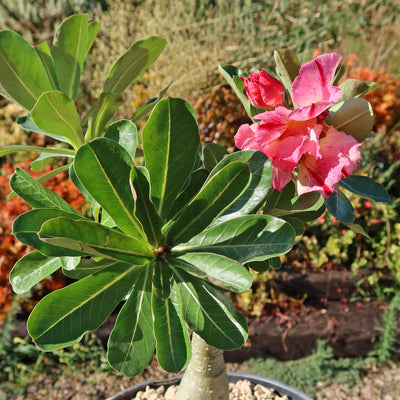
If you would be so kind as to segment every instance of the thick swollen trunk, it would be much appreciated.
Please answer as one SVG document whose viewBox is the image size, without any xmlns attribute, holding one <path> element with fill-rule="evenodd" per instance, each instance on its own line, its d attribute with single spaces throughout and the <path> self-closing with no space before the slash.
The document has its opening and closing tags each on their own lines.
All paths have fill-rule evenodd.
<svg viewBox="0 0 400 400">
<path fill-rule="evenodd" d="M 207 344 L 197 334 L 193 333 L 192 342 L 192 352 L 191 359 L 185 372 L 174 400 L 228 400 L 229 396 L 229 385 L 224 363 L 223 355 L 223 351 L 215 348 Z"/>
</svg>

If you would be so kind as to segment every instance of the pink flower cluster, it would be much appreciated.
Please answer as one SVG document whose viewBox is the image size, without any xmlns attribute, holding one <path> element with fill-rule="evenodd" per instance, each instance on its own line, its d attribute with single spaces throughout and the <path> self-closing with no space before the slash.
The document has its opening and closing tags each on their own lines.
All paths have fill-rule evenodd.
<svg viewBox="0 0 400 400">
<path fill-rule="evenodd" d="M 316 190 L 326 199 L 336 191 L 334 186 L 343 177 L 349 177 L 357 167 L 361 157 L 357 140 L 332 126 L 327 125 L 324 121 L 329 112 L 329 108 L 341 98 L 341 89 L 332 85 L 334 75 L 341 58 L 338 54 L 333 53 L 319 56 L 301 67 L 298 75 L 292 83 L 291 96 L 295 109 L 287 109 L 285 102 L 285 93 L 283 84 L 263 70 L 252 74 L 247 78 L 243 78 L 246 93 L 250 103 L 259 108 L 270 109 L 255 116 L 256 123 L 242 125 L 235 136 L 236 146 L 240 149 L 255 149 L 263 152 L 272 162 L 273 176 L 272 189 L 281 190 L 292 178 L 293 171 L 297 170 L 295 181 L 298 195 Z"/>
</svg>

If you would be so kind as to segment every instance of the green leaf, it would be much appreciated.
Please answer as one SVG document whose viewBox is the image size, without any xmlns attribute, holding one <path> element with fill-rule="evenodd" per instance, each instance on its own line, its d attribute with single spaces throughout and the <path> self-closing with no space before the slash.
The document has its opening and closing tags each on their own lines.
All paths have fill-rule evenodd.
<svg viewBox="0 0 400 400">
<path fill-rule="evenodd" d="M 73 158 L 74 156 L 73 154 L 62 152 L 61 151 L 56 153 L 54 152 L 47 152 L 45 147 L 42 152 L 36 159 L 31 162 L 31 170 L 34 171 L 41 171 L 50 163 L 50 159 L 52 159 L 56 157 Z"/>
<path fill-rule="evenodd" d="M 188 242 L 173 248 L 173 255 L 179 256 L 179 253 L 196 252 L 216 253 L 235 260 L 241 263 L 253 260 L 263 260 L 284 254 L 290 250 L 293 245 L 295 237 L 295 233 L 293 229 L 286 221 L 270 216 L 257 214 L 240 217 L 221 223 L 202 232 Z"/>
<path fill-rule="evenodd" d="M 306 193 L 296 197 L 295 188 L 293 181 L 290 181 L 280 192 L 272 189 L 268 192 L 265 205 L 263 209 L 263 213 L 285 219 L 294 217 L 304 222 L 315 220 L 317 218 L 325 211 L 324 201 L 322 197 L 319 193 L 315 192 Z"/>
<path fill-rule="evenodd" d="M 31 112 L 31 116 L 34 122 L 40 130 L 51 133 L 51 134 L 63 139 L 61 140 L 70 144 L 76 149 L 81 145 L 84 144 L 84 140 L 79 117 L 74 102 L 63 93 L 59 91 L 50 91 L 42 94 L 35 105 Z"/>
<path fill-rule="evenodd" d="M 62 209 L 48 208 L 41 208 L 28 211 L 18 216 L 13 223 L 13 234 L 19 241 L 38 250 L 43 254 L 47 256 L 52 256 L 56 257 L 61 256 L 73 256 L 88 255 L 79 249 L 73 251 L 66 249 L 62 246 L 60 247 L 51 245 L 40 240 L 38 233 L 45 222 L 53 218 L 64 216 L 75 219 L 85 219 L 82 215 L 68 212 Z"/>
<path fill-rule="evenodd" d="M 173 303 L 172 299 L 162 300 L 153 293 L 152 300 L 154 334 L 156 339 L 156 345 L 157 359 L 162 368 L 169 372 L 177 372 L 184 368 L 188 361 L 190 356 L 190 342 L 188 334 L 188 330 L 185 324 L 182 320 L 182 314 L 180 301 Z"/>
<path fill-rule="evenodd" d="M 94 138 L 104 136 L 103 132 L 106 126 L 113 116 L 115 112 L 123 103 L 123 98 L 119 94 L 107 93 L 101 93 L 101 94 L 94 107 L 90 111 L 92 118 L 87 130 L 86 135 L 87 138 Z"/>
<path fill-rule="evenodd" d="M 138 133 L 137 128 L 135 124 L 129 120 L 123 120 L 119 120 L 109 125 L 105 133 L 105 137 L 115 141 L 122 147 L 126 150 L 133 160 L 135 159 L 136 149 L 138 141 Z"/>
<path fill-rule="evenodd" d="M 75 100 L 76 98 L 83 66 L 88 50 L 88 46 L 93 40 L 94 29 L 91 27 L 91 36 L 89 39 L 88 28 L 88 15 L 72 15 L 64 20 L 56 31 L 53 43 L 52 52 L 55 65 L 57 78 L 60 89 L 70 99 Z"/>
<path fill-rule="evenodd" d="M 203 167 L 192 172 L 190 179 L 187 185 L 175 201 L 168 217 L 170 219 L 181 211 L 196 195 L 200 191 L 204 184 L 209 174 L 208 170 L 204 169 Z"/>
<path fill-rule="evenodd" d="M 9 280 L 13 287 L 14 292 L 21 294 L 29 291 L 32 287 L 61 267 L 61 258 L 51 257 L 46 257 L 37 251 L 33 251 L 26 254 L 16 262 L 10 273 Z"/>
<path fill-rule="evenodd" d="M 129 376 L 134 376 L 140 373 L 148 364 L 153 354 L 156 345 L 153 330 L 151 298 L 152 294 L 151 287 L 151 269 L 146 266 L 139 270 L 132 290 L 127 300 L 119 313 L 114 327 L 109 338 L 108 345 L 107 359 L 112 367 L 122 374 Z"/>
<path fill-rule="evenodd" d="M 73 250 L 84 252 L 90 255 L 104 257 L 141 265 L 153 258 L 153 250 L 149 244 L 141 238 L 136 238 L 128 236 L 113 229 L 91 221 L 81 221 L 60 217 L 48 221 L 43 224 L 39 234 L 40 239 L 47 243 Z"/>
<path fill-rule="evenodd" d="M 292 83 L 298 74 L 300 67 L 298 60 L 296 56 L 292 51 L 288 49 L 283 49 L 285 50 L 274 51 L 274 57 L 278 72 L 282 80 L 283 84 L 288 92 L 291 93 L 291 87 Z"/>
<path fill-rule="evenodd" d="M 240 216 L 253 213 L 259 210 L 259 209 L 264 202 L 268 193 L 270 190 L 272 179 L 272 174 L 271 163 L 264 154 L 258 151 L 250 150 L 243 150 L 245 151 L 236 152 L 224 157 L 210 173 L 208 180 L 218 171 L 228 164 L 234 161 L 240 161 L 248 164 L 251 174 L 251 180 L 249 185 L 242 195 L 232 204 L 216 222 L 217 223 Z"/>
<path fill-rule="evenodd" d="M 181 268 L 190 273 L 202 279 L 210 279 L 211 282 L 228 289 L 237 292 L 244 292 L 250 288 L 252 281 L 251 275 L 249 273 L 246 268 L 236 261 L 223 256 L 211 253 L 187 253 L 177 258 L 171 260 L 172 265 Z"/>
<path fill-rule="evenodd" d="M 245 317 L 235 309 L 232 303 L 228 300 L 226 296 L 205 282 L 194 277 L 186 273 L 180 269 L 174 268 L 175 286 L 180 295 L 182 303 L 183 317 L 191 330 L 195 332 L 210 345 L 223 350 L 233 350 L 244 344 L 247 339 L 247 326 Z"/>
<path fill-rule="evenodd" d="M 361 98 L 376 89 L 377 89 L 378 85 L 374 82 L 362 81 L 355 79 L 347 79 L 338 86 L 341 90 L 341 97 L 338 102 L 354 98 Z"/>
<path fill-rule="evenodd" d="M 187 102 L 181 99 L 169 98 L 162 101 L 156 106 L 143 130 L 143 149 L 145 157 L 145 164 L 150 174 L 151 195 L 157 211 L 163 219 L 168 215 L 174 201 L 192 172 L 200 142 L 197 123 L 193 110 Z"/>
<path fill-rule="evenodd" d="M 40 183 L 19 167 L 17 167 L 9 182 L 11 189 L 19 196 L 34 208 L 53 208 L 66 211 L 66 212 L 74 214 L 78 217 L 82 217 L 82 215 L 56 193 L 51 190 L 44 187 Z"/>
<path fill-rule="evenodd" d="M 26 116 L 18 117 L 16 122 L 24 129 L 28 131 L 30 131 L 42 134 L 50 137 L 58 141 L 64 141 L 65 143 L 65 138 L 62 136 L 55 134 L 43 131 L 36 125 L 31 116 L 32 115 L 28 115 Z"/>
<path fill-rule="evenodd" d="M 145 167 L 134 167 L 131 171 L 131 181 L 133 197 L 135 198 L 135 215 L 141 223 L 149 241 L 155 245 L 160 245 L 162 241 L 162 236 L 161 231 L 162 225 L 162 221 L 157 213 L 153 204 L 150 198 L 150 194 L 149 173 Z"/>
<path fill-rule="evenodd" d="M 279 269 L 281 266 L 281 261 L 279 257 L 275 257 L 270 259 L 262 261 L 251 261 L 253 262 L 246 263 L 246 267 L 248 267 L 252 269 L 257 272 L 261 272 L 259 273 L 265 272 L 271 269 Z"/>
<path fill-rule="evenodd" d="M 366 198 L 371 199 L 379 203 L 386 203 L 391 204 L 391 199 L 384 186 L 372 179 L 366 176 L 352 175 L 347 178 L 342 178 L 338 184 L 344 188 L 358 195 Z"/>
<path fill-rule="evenodd" d="M 98 259 L 96 258 L 82 258 L 79 263 L 74 269 L 67 269 L 63 268 L 63 273 L 67 276 L 75 280 L 79 280 L 89 275 L 93 274 L 111 266 L 122 262 L 103 258 Z"/>
<path fill-rule="evenodd" d="M 129 266 L 125 263 L 121 263 L 89 276 L 64 288 L 51 293 L 41 300 L 29 316 L 27 327 L 30 335 L 38 347 L 44 350 L 53 350 L 71 345 L 79 341 L 85 333 L 96 329 L 114 309 L 127 293 L 135 281 L 138 266 Z"/>
<path fill-rule="evenodd" d="M 141 236 L 142 238 L 146 237 L 141 225 L 134 215 L 135 202 L 131 192 L 130 183 L 130 172 L 132 165 L 132 160 L 129 154 L 119 145 L 111 139 L 103 138 L 97 138 L 80 148 L 77 153 L 75 158 L 74 165 L 75 171 L 80 181 L 89 193 L 107 212 L 113 219 L 122 231 L 133 237 Z"/>
<path fill-rule="evenodd" d="M 12 31 L 6 30 L 0 32 L 0 94 L 7 98 L 13 102 L 17 103 L 27 110 L 31 110 L 42 93 L 53 89 L 50 83 L 40 58 L 32 46 L 28 43 L 19 35 Z"/>
<path fill-rule="evenodd" d="M 354 209 L 352 205 L 346 196 L 339 189 L 338 192 L 334 193 L 325 200 L 325 204 L 329 212 L 338 220 L 348 225 L 354 224 L 355 216 Z"/>
<path fill-rule="evenodd" d="M 153 282 L 153 292 L 162 300 L 168 299 L 170 297 L 172 280 L 172 272 L 168 265 L 168 263 L 162 259 L 158 259 L 149 263 L 153 269 L 152 284 Z"/>
<path fill-rule="evenodd" d="M 135 113 L 132 117 L 131 120 L 135 123 L 142 118 L 152 111 L 157 104 L 165 97 L 168 90 L 171 84 L 170 83 L 167 87 L 160 91 L 158 97 L 150 99 L 146 104 L 138 108 Z"/>
<path fill-rule="evenodd" d="M 40 58 L 50 83 L 52 87 L 52 89 L 57 90 L 59 89 L 56 74 L 55 67 L 50 48 L 47 42 L 44 42 L 34 48 L 36 52 Z"/>
<path fill-rule="evenodd" d="M 101 24 L 102 23 L 93 21 L 88 23 L 88 34 L 87 49 L 86 53 L 88 53 L 96 37 L 101 26 Z"/>
<path fill-rule="evenodd" d="M 247 165 L 240 162 L 234 162 L 229 164 L 216 174 L 204 185 L 202 189 L 182 211 L 180 214 L 165 227 L 165 233 L 172 241 L 175 244 L 186 241 L 202 231 L 208 226 L 220 215 L 241 195 L 248 185 L 250 180 L 250 173 Z"/>
<path fill-rule="evenodd" d="M 305 226 L 304 222 L 300 219 L 289 215 L 281 218 L 283 219 L 289 223 L 293 228 L 295 230 L 296 236 L 300 236 L 304 234 L 305 230 Z"/>
<path fill-rule="evenodd" d="M 58 148 L 47 148 L 35 146 L 15 145 L 11 145 L 9 146 L 5 146 L 0 149 L 0 157 L 3 157 L 5 155 L 17 152 L 35 152 L 52 154 L 52 156 L 65 156 L 70 157 L 76 154 L 74 150 Z"/>
<path fill-rule="evenodd" d="M 347 227 L 351 229 L 351 230 L 357 234 L 362 236 L 366 238 L 367 239 L 371 240 L 371 238 L 359 224 L 348 224 Z"/>
<path fill-rule="evenodd" d="M 222 146 L 217 144 L 218 143 L 206 143 L 203 150 L 204 165 L 207 170 L 210 171 L 222 160 L 224 156 L 229 154 L 227 150 Z"/>
<path fill-rule="evenodd" d="M 223 77 L 231 87 L 236 95 L 242 103 L 246 112 L 249 116 L 251 118 L 260 112 L 260 110 L 251 105 L 245 93 L 244 84 L 240 77 L 243 76 L 243 72 L 235 66 L 229 65 L 222 66 L 218 64 L 218 69 Z"/>
<path fill-rule="evenodd" d="M 144 71 L 157 59 L 164 49 L 166 45 L 166 40 L 160 37 L 153 36 L 143 40 L 135 42 L 113 65 L 104 84 L 103 92 L 108 93 L 120 94 L 132 83 L 139 78 Z"/>
</svg>

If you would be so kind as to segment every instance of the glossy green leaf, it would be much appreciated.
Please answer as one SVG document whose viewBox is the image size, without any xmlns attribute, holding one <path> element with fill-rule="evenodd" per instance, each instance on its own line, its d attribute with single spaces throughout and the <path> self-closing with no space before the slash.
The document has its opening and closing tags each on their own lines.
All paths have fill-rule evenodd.
<svg viewBox="0 0 400 400">
<path fill-rule="evenodd" d="M 248 164 L 251 174 L 251 180 L 249 185 L 242 195 L 232 204 L 216 222 L 217 223 L 240 216 L 253 213 L 259 210 L 260 206 L 263 204 L 270 189 L 272 178 L 272 172 L 271 163 L 264 154 L 258 151 L 250 150 L 243 150 L 245 151 L 236 152 L 224 157 L 210 173 L 209 178 L 226 165 L 234 161 L 240 161 Z"/>
<path fill-rule="evenodd" d="M 40 58 L 32 46 L 28 43 L 19 35 L 12 31 L 6 30 L 0 32 L 0 94 L 7 98 L 13 102 L 17 103 L 27 110 L 31 110 L 42 93 L 53 89 L 52 88 Z"/>
<path fill-rule="evenodd" d="M 237 292 L 244 292 L 250 288 L 252 281 L 251 275 L 249 273 L 241 264 L 236 261 L 220 255 L 211 253 L 187 253 L 173 260 L 171 260 L 172 264 L 190 273 L 203 279 L 210 279 L 211 282 L 228 289 Z"/>
<path fill-rule="evenodd" d="M 34 48 L 40 59 L 46 72 L 47 76 L 52 87 L 52 89 L 57 90 L 59 89 L 56 74 L 54 62 L 48 42 L 44 42 Z"/>
<path fill-rule="evenodd" d="M 86 53 L 88 53 L 96 37 L 101 26 L 101 23 L 99 22 L 93 21 L 88 23 L 88 35 L 87 48 Z"/>
<path fill-rule="evenodd" d="M 15 293 L 24 293 L 30 290 L 35 285 L 61 267 L 61 260 L 57 257 L 46 257 L 36 250 L 26 254 L 21 258 L 17 262 L 13 267 L 10 273 L 9 279 Z"/>
<path fill-rule="evenodd" d="M 19 241 L 38 250 L 42 253 L 48 256 L 73 256 L 86 255 L 85 251 L 77 250 L 70 250 L 62 247 L 54 246 L 44 242 L 38 237 L 38 233 L 45 222 L 53 218 L 64 216 L 75 219 L 85 219 L 82 215 L 68 212 L 64 210 L 51 208 L 41 208 L 30 210 L 18 216 L 13 223 L 13 234 Z"/>
<path fill-rule="evenodd" d="M 123 100 L 121 96 L 122 95 L 110 93 L 101 93 L 101 94 L 95 105 L 90 112 L 92 118 L 88 127 L 88 131 L 86 133 L 86 138 L 94 138 L 104 136 L 104 130 L 106 126 L 112 118 L 117 109 L 123 104 Z"/>
<path fill-rule="evenodd" d="M 161 259 L 157 259 L 149 263 L 153 269 L 152 284 L 153 282 L 153 292 L 162 300 L 168 299 L 170 297 L 172 280 L 172 272 L 168 264 L 165 260 Z"/>
<path fill-rule="evenodd" d="M 78 265 L 76 265 L 74 269 L 67 269 L 63 268 L 63 274 L 75 280 L 79 280 L 89 275 L 93 274 L 111 266 L 122 262 L 104 258 L 97 259 L 99 258 L 81 258 L 81 259 Z"/>
<path fill-rule="evenodd" d="M 167 87 L 160 91 L 159 96 L 150 100 L 145 104 L 137 109 L 135 113 L 131 118 L 132 122 L 136 123 L 139 120 L 144 117 L 151 112 L 158 103 L 165 97 L 170 85 L 170 83 Z"/>
<path fill-rule="evenodd" d="M 305 230 L 305 226 L 304 222 L 300 219 L 289 215 L 281 218 L 283 219 L 289 223 L 293 228 L 295 230 L 296 236 L 299 236 L 304 234 Z"/>
<path fill-rule="evenodd" d="M 86 254 L 114 259 L 132 263 L 138 265 L 142 265 L 153 258 L 153 250 L 149 244 L 141 238 L 136 238 L 128 236 L 113 229 L 91 221 L 81 221 L 60 217 L 48 221 L 43 224 L 39 234 L 40 239 L 47 243 L 73 250 L 85 252 Z"/>
<path fill-rule="evenodd" d="M 204 165 L 207 170 L 210 171 L 223 159 L 223 157 L 229 154 L 227 150 L 222 146 L 216 143 L 206 143 L 203 150 Z"/>
<path fill-rule="evenodd" d="M 143 130 L 143 149 L 146 160 L 145 164 L 150 174 L 151 195 L 157 211 L 160 216 L 164 218 L 168 215 L 174 201 L 192 172 L 200 142 L 196 118 L 190 105 L 185 100 L 174 98 L 169 98 L 162 101 L 156 106 Z"/>
<path fill-rule="evenodd" d="M 73 15 L 65 19 L 61 24 L 57 30 L 54 38 L 52 50 L 56 71 L 57 78 L 59 85 L 61 91 L 72 100 L 75 100 L 79 86 L 80 78 L 83 69 L 83 65 L 86 57 L 90 40 L 93 41 L 93 31 L 89 39 L 88 28 L 88 15 L 84 14 L 82 15 Z"/>
<path fill-rule="evenodd" d="M 233 162 L 226 166 L 217 173 L 204 185 L 202 189 L 172 222 L 165 229 L 165 233 L 172 241 L 175 244 L 186 241 L 202 231 L 208 226 L 220 215 L 241 195 L 248 185 L 251 177 L 248 166 L 240 162 Z"/>
<path fill-rule="evenodd" d="M 119 145 L 111 139 L 103 138 L 97 138 L 80 148 L 77 153 L 75 158 L 74 165 L 75 171 L 80 181 L 89 193 L 107 212 L 124 232 L 133 237 L 141 236 L 142 238 L 146 237 L 141 225 L 134 215 L 135 202 L 131 192 L 130 183 L 130 172 L 132 165 L 132 160 L 129 154 Z"/>
<path fill-rule="evenodd" d="M 175 247 L 174 248 L 173 254 L 178 256 L 180 252 L 202 252 L 219 254 L 235 260 L 241 263 L 253 260 L 263 260 L 284 254 L 290 250 L 293 245 L 295 237 L 295 233 L 292 227 L 286 222 L 280 219 L 270 216 L 257 214 L 236 218 L 232 220 L 221 223 L 202 232 L 188 242 Z"/>
<path fill-rule="evenodd" d="M 34 122 L 40 130 L 53 134 L 70 144 L 75 148 L 77 148 L 84 143 L 83 133 L 80 124 L 80 120 L 74 102 L 63 93 L 59 91 L 50 91 L 42 94 L 35 105 L 31 112 L 31 116 Z"/>
<path fill-rule="evenodd" d="M 135 42 L 114 64 L 111 69 L 104 84 L 103 92 L 108 93 L 120 94 L 132 83 L 139 78 L 144 71 L 157 59 L 164 49 L 166 45 L 166 40 L 160 37 L 153 36 L 143 40 Z"/>
<path fill-rule="evenodd" d="M 162 238 L 161 230 L 162 226 L 162 221 L 157 213 L 153 204 L 150 198 L 150 194 L 149 173 L 145 167 L 134 167 L 131 171 L 131 181 L 133 197 L 136 199 L 135 204 L 135 215 L 141 223 L 149 241 L 154 244 L 157 245 L 161 244 Z"/>
<path fill-rule="evenodd" d="M 42 153 L 35 159 L 31 162 L 31 170 L 34 171 L 42 171 L 46 166 L 50 164 L 50 160 L 54 159 L 56 157 L 60 157 L 69 158 L 73 159 L 74 155 L 69 153 L 57 152 L 59 153 L 51 152 L 46 152 L 46 148 L 44 148 Z"/>
<path fill-rule="evenodd" d="M 247 326 L 245 317 L 240 313 L 236 309 L 227 297 L 218 290 L 214 288 L 202 280 L 196 278 L 180 269 L 174 268 L 175 283 L 176 289 L 179 293 L 182 303 L 183 317 L 190 329 L 198 334 L 204 340 L 209 344 L 217 348 L 225 350 L 232 350 L 237 348 L 244 344 L 247 339 Z"/>
<path fill-rule="evenodd" d="M 191 174 L 190 179 L 187 185 L 175 201 L 169 215 L 168 219 L 171 219 L 177 214 L 196 196 L 203 186 L 209 174 L 208 170 L 201 168 L 196 170 Z"/>
<path fill-rule="evenodd" d="M 66 212 L 76 214 L 78 218 L 83 216 L 76 210 L 68 203 L 57 194 L 51 190 L 46 188 L 33 178 L 26 172 L 18 167 L 17 167 L 9 182 L 11 189 L 19 196 L 34 208 L 53 208 L 66 211 Z"/>
<path fill-rule="evenodd" d="M 108 345 L 107 359 L 112 367 L 122 374 L 129 376 L 134 376 L 141 372 L 148 364 L 153 354 L 156 345 L 153 330 L 151 298 L 152 294 L 151 287 L 151 269 L 146 266 L 139 269 L 136 279 L 134 283 L 134 287 L 127 300 L 119 313 L 114 327 L 109 338 Z"/>
<path fill-rule="evenodd" d="M 63 270 L 64 271 L 72 270 L 76 268 L 77 264 L 78 266 L 82 259 L 81 257 L 60 257 Z"/>
<path fill-rule="evenodd" d="M 292 83 L 298 74 L 300 67 L 298 60 L 295 54 L 291 50 L 287 49 L 282 49 L 284 50 L 274 51 L 274 59 L 277 66 L 277 69 L 280 76 L 283 84 L 288 92 L 291 93 L 291 87 Z"/>
<path fill-rule="evenodd" d="M 317 219 L 325 210 L 324 200 L 319 193 L 315 192 L 306 193 L 300 196 L 296 196 L 294 183 L 291 180 L 280 192 L 272 189 L 268 192 L 263 210 L 264 214 L 272 215 L 281 218 L 294 217 L 304 222 L 311 221 Z"/>
<path fill-rule="evenodd" d="M 135 281 L 138 267 L 121 263 L 89 276 L 64 288 L 58 290 L 48 295 L 39 302 L 30 315 L 27 326 L 30 335 L 38 347 L 44 350 L 52 350 L 68 346 L 79 341 L 85 333 L 96 329 L 114 309 L 127 293 Z"/>
<path fill-rule="evenodd" d="M 339 185 L 348 190 L 360 196 L 371 199 L 379 203 L 386 203 L 391 204 L 391 200 L 389 195 L 383 185 L 370 178 L 366 176 L 356 175 L 352 175 L 347 178 L 342 178 L 339 183 Z"/>
<path fill-rule="evenodd" d="M 338 190 L 338 192 L 334 193 L 325 200 L 325 204 L 329 212 L 338 220 L 349 225 L 354 223 L 355 217 L 354 209 L 352 205 L 346 196 L 342 192 Z"/>
<path fill-rule="evenodd" d="M 135 159 L 136 149 L 138 141 L 138 133 L 137 128 L 135 124 L 129 120 L 122 119 L 124 120 L 119 120 L 109 125 L 105 133 L 105 137 L 115 141 L 122 147 L 126 150 L 133 160 Z"/>
<path fill-rule="evenodd" d="M 188 361 L 190 356 L 190 343 L 187 326 L 182 320 L 181 304 L 177 302 L 174 304 L 171 298 L 163 300 L 158 297 L 153 292 L 152 302 L 154 334 L 156 339 L 156 349 L 157 359 L 162 368 L 169 372 L 177 372 L 184 368 Z"/>
<path fill-rule="evenodd" d="M 242 103 L 246 112 L 251 118 L 260 112 L 260 110 L 251 105 L 245 93 L 244 84 L 240 77 L 243 76 L 243 72 L 235 66 L 231 65 L 227 65 L 223 66 L 219 65 L 218 68 L 219 71 L 223 77 L 231 87 L 236 95 Z"/>
<path fill-rule="evenodd" d="M 42 134 L 50 137 L 58 141 L 62 141 L 64 142 L 66 141 L 64 137 L 56 134 L 51 133 L 44 131 L 37 126 L 33 120 L 30 114 L 28 115 L 17 118 L 17 123 L 24 129 L 28 131 L 30 131 Z"/>
<path fill-rule="evenodd" d="M 76 154 L 74 150 L 58 148 L 47 148 L 35 146 L 15 145 L 11 145 L 9 146 L 5 146 L 0 149 L 0 157 L 3 157 L 5 155 L 17 152 L 44 152 L 50 154 L 54 157 L 55 156 L 63 156 L 70 157 Z"/>
<path fill-rule="evenodd" d="M 261 261 L 254 261 L 247 263 L 246 262 L 246 267 L 248 267 L 252 269 L 257 272 L 261 272 L 259 273 L 265 272 L 271 269 L 279 269 L 281 266 L 281 261 L 279 257 L 274 257 L 272 258 L 267 260 Z"/>
</svg>

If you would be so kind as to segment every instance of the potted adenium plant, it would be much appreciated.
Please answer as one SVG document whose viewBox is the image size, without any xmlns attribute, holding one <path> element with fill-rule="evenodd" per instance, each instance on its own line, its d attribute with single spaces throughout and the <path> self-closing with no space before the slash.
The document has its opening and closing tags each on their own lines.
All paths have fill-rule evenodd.
<svg viewBox="0 0 400 400">
<path fill-rule="evenodd" d="M 70 160 L 67 164 L 36 180 L 19 168 L 9 181 L 12 190 L 33 207 L 14 221 L 13 232 L 17 239 L 35 249 L 17 261 L 9 277 L 16 293 L 23 293 L 59 268 L 76 282 L 44 297 L 30 314 L 27 330 L 37 346 L 46 351 L 73 345 L 87 332 L 96 329 L 119 304 L 123 303 L 108 342 L 107 361 L 120 373 L 133 376 L 144 370 L 156 350 L 157 360 L 166 371 L 177 372 L 187 367 L 175 399 L 228 399 L 228 382 L 224 368 L 222 351 L 241 347 L 247 340 L 246 320 L 229 299 L 229 292 L 247 291 L 251 285 L 250 268 L 260 271 L 279 266 L 281 256 L 291 249 L 296 235 L 304 233 L 304 223 L 320 216 L 326 208 L 338 219 L 359 232 L 351 203 L 338 186 L 382 203 L 390 201 L 384 188 L 367 177 L 352 175 L 360 160 L 359 144 L 370 131 L 373 121 L 368 103 L 358 98 L 373 88 L 370 83 L 352 82 L 336 86 L 340 56 L 333 54 L 323 55 L 301 67 L 289 52 L 276 53 L 277 73 L 275 77 L 263 70 L 247 77 L 234 66 L 219 67 L 221 72 L 239 96 L 254 123 L 240 127 L 235 139 L 239 151 L 231 154 L 214 144 L 201 146 L 194 111 L 185 100 L 160 96 L 142 107 L 131 119 L 111 122 L 115 112 L 122 103 L 121 94 L 161 53 L 166 43 L 162 38 L 152 37 L 135 43 L 115 63 L 109 73 L 97 102 L 85 115 L 80 116 L 75 105 L 84 61 L 99 28 L 97 23 L 89 22 L 87 15 L 75 15 L 66 19 L 57 30 L 52 47 L 46 43 L 34 48 L 13 31 L 0 31 L 0 94 L 25 108 L 28 114 L 17 121 L 26 130 L 42 133 L 66 144 L 63 148 L 44 148 L 29 146 L 10 146 L 0 150 L 0 156 L 16 151 L 36 151 L 42 154 L 31 164 L 39 168 L 49 157 L 60 156 Z M 61 170 L 68 170 L 70 178 L 91 205 L 91 215 L 82 215 L 55 193 L 41 185 L 42 181 Z M 133 121 L 151 112 L 141 134 L 143 164 L 135 161 L 138 133 Z M 298 394 L 297 399 L 308 399 L 306 395 Z"/>
</svg>

